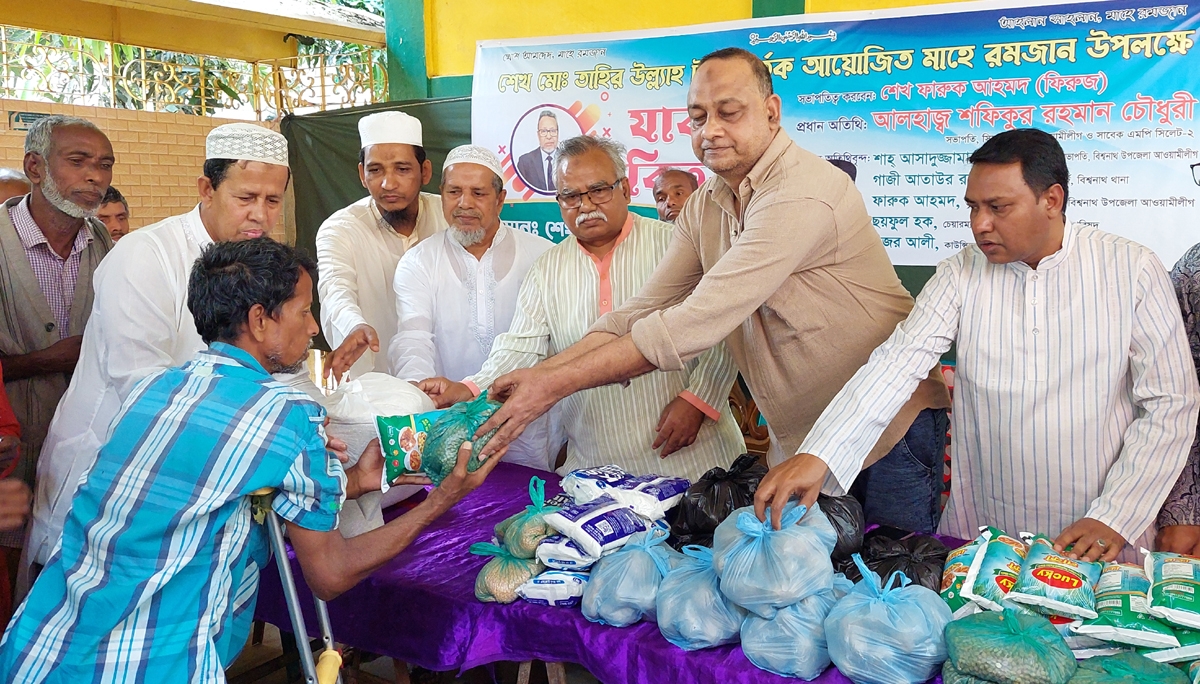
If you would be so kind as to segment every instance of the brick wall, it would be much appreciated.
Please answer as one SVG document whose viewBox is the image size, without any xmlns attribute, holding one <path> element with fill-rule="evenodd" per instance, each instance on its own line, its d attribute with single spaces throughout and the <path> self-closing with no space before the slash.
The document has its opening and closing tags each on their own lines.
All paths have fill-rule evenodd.
<svg viewBox="0 0 1200 684">
<path fill-rule="evenodd" d="M 113 184 L 120 189 L 130 205 L 131 227 L 135 229 L 190 210 L 197 202 L 196 178 L 200 174 L 204 158 L 204 142 L 209 130 L 230 120 L 201 116 L 67 105 L 0 99 L 0 165 L 20 169 L 23 164 L 24 130 L 13 130 L 25 127 L 15 115 L 22 112 L 62 114 L 86 118 L 97 124 L 108 136 L 113 146 L 117 162 L 114 168 Z M 294 221 L 289 196 L 282 219 L 270 236 L 282 240 L 294 240 Z"/>
</svg>

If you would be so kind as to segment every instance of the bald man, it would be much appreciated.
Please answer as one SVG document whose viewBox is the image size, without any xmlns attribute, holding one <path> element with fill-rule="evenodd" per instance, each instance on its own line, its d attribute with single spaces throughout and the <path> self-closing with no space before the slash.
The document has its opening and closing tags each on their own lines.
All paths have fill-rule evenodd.
<svg viewBox="0 0 1200 684">
<path fill-rule="evenodd" d="M 698 189 L 698 179 L 690 172 L 680 169 L 670 168 L 661 172 L 655 180 L 653 190 L 659 220 L 674 223 L 688 197 Z"/>
</svg>

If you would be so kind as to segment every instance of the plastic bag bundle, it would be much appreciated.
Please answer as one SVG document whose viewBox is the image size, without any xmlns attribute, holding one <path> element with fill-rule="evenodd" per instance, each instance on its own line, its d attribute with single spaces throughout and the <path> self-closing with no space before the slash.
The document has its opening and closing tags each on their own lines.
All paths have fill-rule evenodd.
<svg viewBox="0 0 1200 684">
<path fill-rule="evenodd" d="M 943 572 L 948 552 L 947 547 L 939 540 L 930 536 L 916 535 L 900 540 L 894 540 L 882 535 L 870 536 L 863 545 L 861 555 L 866 566 L 882 577 L 888 577 L 894 572 L 901 572 L 914 583 L 935 591 L 940 591 Z M 853 578 L 856 573 L 847 575 Z"/>
<path fill-rule="evenodd" d="M 784 676 L 812 680 L 824 672 L 831 662 L 828 651 L 824 622 L 834 605 L 853 588 L 853 584 L 842 575 L 835 575 L 833 588 L 808 597 L 793 605 L 779 610 L 773 618 L 767 619 L 750 614 L 741 625 L 742 650 L 749 661 L 758 668 Z"/>
<path fill-rule="evenodd" d="M 555 532 L 545 520 L 545 516 L 559 509 L 545 505 L 544 480 L 537 477 L 532 477 L 529 484 L 529 492 L 532 503 L 521 513 L 507 519 L 508 524 L 502 532 L 497 528 L 497 535 L 511 555 L 520 558 L 534 558 L 540 543 Z"/>
<path fill-rule="evenodd" d="M 589 574 L 584 572 L 548 570 L 522 584 L 517 590 L 518 595 L 527 602 L 554 607 L 570 607 L 579 605 L 585 588 L 589 580 Z"/>
<path fill-rule="evenodd" d="M 985 540 L 980 537 L 973 541 L 948 553 L 943 572 L 939 593 L 947 603 L 956 619 L 979 611 L 979 606 L 962 595 L 962 589 L 969 569 L 977 553 Z"/>
<path fill-rule="evenodd" d="M 988 527 L 981 530 L 982 543 L 974 558 L 963 584 L 962 595 L 986 609 L 996 611 L 1012 608 L 1017 604 L 1008 603 L 1005 597 L 1015 584 L 1028 551 L 1027 545 L 1019 539 L 1010 536 L 995 528 Z"/>
<path fill-rule="evenodd" d="M 1095 588 L 1095 602 L 1097 617 L 1082 622 L 1073 627 L 1075 634 L 1142 647 L 1159 649 L 1178 648 L 1180 643 L 1173 631 L 1149 614 L 1149 602 L 1150 582 L 1143 568 L 1135 565 L 1107 563 Z"/>
<path fill-rule="evenodd" d="M 640 515 L 651 520 L 660 519 L 681 500 L 690 485 L 688 479 L 653 475 L 633 476 L 614 464 L 600 467 L 572 471 L 562 481 L 563 490 L 571 496 L 575 503 L 586 503 L 606 495 L 631 508 Z"/>
<path fill-rule="evenodd" d="M 624 545 L 633 535 L 647 530 L 647 522 L 630 508 L 605 495 L 586 503 L 572 505 L 545 515 L 546 522 L 553 528 L 576 543 L 585 554 L 597 558 Z"/>
<path fill-rule="evenodd" d="M 944 631 L 953 618 L 951 612 L 939 595 L 928 588 L 910 583 L 902 572 L 893 573 L 885 583 L 856 555 L 855 560 L 864 579 L 833 607 L 824 623 L 830 658 L 842 673 L 857 684 L 884 682 L 917 684 L 929 680 L 938 672 L 947 656 Z"/>
<path fill-rule="evenodd" d="M 536 555 L 537 559 L 549 568 L 573 571 L 587 570 L 600 558 L 587 555 L 575 542 L 561 535 L 554 535 L 543 540 L 537 547 Z"/>
<path fill-rule="evenodd" d="M 1123 652 L 1115 655 L 1094 658 L 1081 662 L 1075 676 L 1070 680 L 1072 684 L 1145 684 L 1151 682 L 1158 684 L 1190 684 L 1190 681 L 1183 671 L 1169 665 L 1157 663 L 1133 652 Z"/>
<path fill-rule="evenodd" d="M 836 542 L 836 532 L 818 506 L 806 515 L 806 507 L 789 501 L 782 512 L 781 529 L 774 531 L 769 514 L 766 521 L 759 521 L 750 507 L 740 509 L 718 526 L 714 535 L 713 550 L 714 568 L 721 580 L 721 592 L 735 603 L 764 618 L 771 618 L 778 609 L 791 605 L 811 595 L 832 587 L 833 571 L 830 555 Z"/>
<path fill-rule="evenodd" d="M 947 652 L 955 670 L 963 674 L 1002 684 L 1066 684 L 1076 672 L 1076 661 L 1059 632 L 1044 616 L 1021 613 L 1013 610 L 999 612 L 983 612 L 957 619 L 947 627 L 945 633 Z"/>
<path fill-rule="evenodd" d="M 465 441 L 472 441 L 472 454 L 467 466 L 468 472 L 474 472 L 481 464 L 478 458 L 481 451 L 496 431 L 491 432 L 476 440 L 474 434 L 501 405 L 496 402 L 490 401 L 485 390 L 474 400 L 459 403 L 446 410 L 431 426 L 426 442 L 421 452 L 421 469 L 436 486 L 449 475 L 456 465 L 458 450 Z"/>
<path fill-rule="evenodd" d="M 590 621 L 617 627 L 629 626 L 644 618 L 652 620 L 656 618 L 656 600 L 661 581 L 671 570 L 679 555 L 664 544 L 669 534 L 664 527 L 655 526 L 645 532 L 635 535 L 619 550 L 600 559 L 593 568 L 582 598 L 582 613 Z"/>
<path fill-rule="evenodd" d="M 832 561 L 847 559 L 862 549 L 865 526 L 865 520 L 861 504 L 851 495 L 836 497 L 820 494 L 816 503 L 829 520 L 837 535 L 837 542 L 831 556 Z"/>
<path fill-rule="evenodd" d="M 1032 607 L 1040 612 L 1079 619 L 1092 619 L 1096 618 L 1094 587 L 1099 580 L 1103 567 L 1102 563 L 1071 559 L 1055 551 L 1052 540 L 1042 535 L 1036 535 L 1032 539 L 1016 583 L 1006 596 L 1010 601 Z"/>
<path fill-rule="evenodd" d="M 1200 630 L 1200 558 L 1165 552 L 1151 552 L 1144 550 L 1145 558 L 1145 572 L 1151 582 L 1150 599 L 1150 613 L 1175 625 L 1187 628 Z"/>
<path fill-rule="evenodd" d="M 712 550 L 706 547 L 690 546 L 683 549 L 684 559 L 662 581 L 659 587 L 656 601 L 657 621 L 661 632 L 668 641 L 686 651 L 713 647 L 737 641 L 742 624 L 747 614 L 745 610 L 730 601 L 720 593 L 718 577 L 712 567 Z"/>
<path fill-rule="evenodd" d="M 1173 648 L 1159 649 L 1138 649 L 1139 653 L 1152 660 L 1162 663 L 1182 663 L 1200 660 L 1200 632 L 1182 628 L 1175 628 L 1172 632 L 1179 645 Z"/>
<path fill-rule="evenodd" d="M 711 469 L 689 487 L 679 504 L 677 513 L 672 525 L 672 534 L 690 543 L 711 543 L 711 536 L 719 525 L 735 510 L 752 505 L 757 486 L 767 472 L 767 467 L 759 463 L 756 455 L 744 454 L 737 458 L 728 470 L 719 467 Z"/>
<path fill-rule="evenodd" d="M 475 583 L 475 594 L 477 599 L 483 602 L 512 603 L 518 598 L 518 588 L 525 583 L 542 572 L 545 568 L 535 559 L 523 559 L 514 557 L 503 547 L 488 543 L 475 543 L 468 549 L 473 555 L 494 556 L 480 571 Z"/>
</svg>

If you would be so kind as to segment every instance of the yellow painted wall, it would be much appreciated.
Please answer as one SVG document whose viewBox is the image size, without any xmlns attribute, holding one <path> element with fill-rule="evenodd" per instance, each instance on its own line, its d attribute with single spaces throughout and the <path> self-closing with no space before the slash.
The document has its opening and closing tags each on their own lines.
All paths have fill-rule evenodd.
<svg viewBox="0 0 1200 684">
<path fill-rule="evenodd" d="M 476 40 L 484 40 L 563 35 L 658 28 L 751 18 L 751 0 L 662 0 L 650 2 L 640 0 L 599 3 L 570 3 L 552 0 L 426 0 L 426 41 L 427 65 L 430 77 L 472 74 Z"/>
<path fill-rule="evenodd" d="M 663 0 L 659 2 L 640 0 L 620 0 L 598 5 L 583 5 L 547 0 L 426 0 L 426 48 L 429 76 L 452 76 L 472 73 L 476 41 L 688 26 L 695 24 L 745 19 L 752 17 L 752 0 Z M 957 0 L 805 0 L 808 13 L 876 9 L 953 2 Z"/>
</svg>

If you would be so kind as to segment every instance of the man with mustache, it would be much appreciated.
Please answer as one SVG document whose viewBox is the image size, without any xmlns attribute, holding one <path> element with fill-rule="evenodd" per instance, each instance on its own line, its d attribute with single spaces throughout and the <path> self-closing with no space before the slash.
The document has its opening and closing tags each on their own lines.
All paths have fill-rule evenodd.
<svg viewBox="0 0 1200 684">
<path fill-rule="evenodd" d="M 392 375 L 414 382 L 441 375 L 458 381 L 479 371 L 491 350 L 495 336 L 507 331 L 513 319 L 521 284 L 535 260 L 554 245 L 549 240 L 502 225 L 499 216 L 505 197 L 500 162 L 489 149 L 466 144 L 451 151 L 446 159 L 440 191 L 443 213 L 450 228 L 418 244 L 399 261 L 394 280 L 397 332 L 388 347 Z M 554 414 L 540 421 L 510 449 L 506 460 L 546 471 L 562 442 L 551 423 L 558 423 Z"/>
<path fill-rule="evenodd" d="M 107 231 L 94 216 L 112 179 L 114 153 L 108 138 L 92 122 L 76 117 L 50 116 L 31 124 L 25 140 L 24 172 L 33 186 L 29 194 L 10 198 L 0 210 L 0 362 L 3 367 L 5 387 L 22 431 L 19 462 L 13 476 L 33 487 L 49 425 L 79 360 L 82 337 L 93 306 L 93 274 L 113 245 Z M 23 528 L 0 535 L 0 545 L 14 550 L 24 546 Z M 17 553 L 11 552 L 11 568 L 15 571 Z"/>
<path fill-rule="evenodd" d="M 80 364 L 52 421 L 39 467 L 31 538 L 26 563 L 46 564 L 58 540 L 80 478 L 108 437 L 111 421 L 140 380 L 157 371 L 186 362 L 205 346 L 186 307 L 188 273 L 203 249 L 214 242 L 240 241 L 264 236 L 277 224 L 290 174 L 286 140 L 280 134 L 250 123 L 222 124 L 210 132 L 206 141 L 206 160 L 197 183 L 200 199 L 194 210 L 128 234 L 95 273 L 95 301 L 80 353 Z"/>
<path fill-rule="evenodd" d="M 409 249 L 447 227 L 437 195 L 421 192 L 421 188 L 432 179 L 432 166 L 425 153 L 420 120 L 402 112 L 390 111 L 363 116 L 358 125 L 360 135 L 359 178 L 370 195 L 332 214 L 319 228 L 316 239 L 321 325 L 329 345 L 342 348 L 331 356 L 325 370 L 339 380 L 348 370 L 352 379 L 369 371 L 388 372 L 388 354 L 379 350 L 396 334 L 396 308 L 391 286 L 398 262 Z"/>
</svg>

